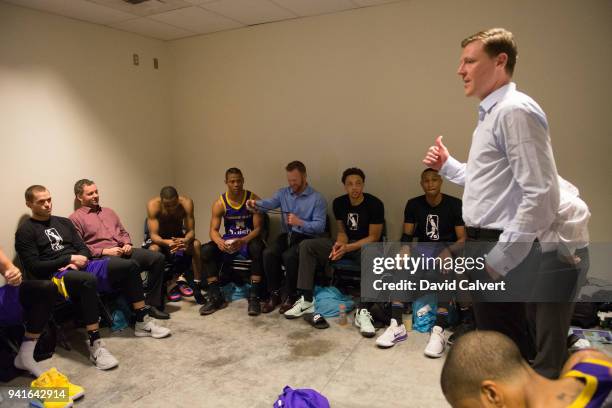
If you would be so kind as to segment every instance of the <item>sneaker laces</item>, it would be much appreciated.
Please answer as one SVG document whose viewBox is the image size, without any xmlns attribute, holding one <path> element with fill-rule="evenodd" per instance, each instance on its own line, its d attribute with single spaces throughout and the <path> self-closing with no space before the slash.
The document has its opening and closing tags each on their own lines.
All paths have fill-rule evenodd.
<svg viewBox="0 0 612 408">
<path fill-rule="evenodd" d="M 32 386 L 34 387 L 43 388 L 51 388 L 55 386 L 53 379 L 50 374 L 49 370 L 47 370 L 37 378 L 37 379 L 32 382 Z"/>
<path fill-rule="evenodd" d="M 67 377 L 56 369 L 52 368 L 47 372 L 49 377 L 51 378 L 53 383 L 60 386 L 64 386 L 67 387 L 69 382 Z"/>
<path fill-rule="evenodd" d="M 360 316 L 364 316 L 370 319 L 370 321 L 373 321 L 373 318 L 370 312 L 366 309 L 361 309 L 359 313 Z"/>
<path fill-rule="evenodd" d="M 97 347 L 94 345 L 95 350 L 94 351 L 94 357 L 97 359 L 102 356 L 106 357 L 107 356 L 111 356 L 110 352 L 105 348 L 105 344 L 100 340 L 96 340 L 99 342 Z"/>
</svg>

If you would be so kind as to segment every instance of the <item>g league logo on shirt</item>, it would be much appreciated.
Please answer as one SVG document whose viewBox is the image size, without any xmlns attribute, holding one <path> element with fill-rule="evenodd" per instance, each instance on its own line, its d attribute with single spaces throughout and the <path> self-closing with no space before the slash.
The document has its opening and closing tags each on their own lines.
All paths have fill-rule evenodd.
<svg viewBox="0 0 612 408">
<path fill-rule="evenodd" d="M 55 251 L 59 251 L 63 249 L 65 247 L 62 245 L 63 239 L 55 228 L 50 228 L 45 230 L 45 233 L 51 244 L 51 248 Z"/>
<path fill-rule="evenodd" d="M 350 230 L 358 230 L 359 218 L 359 213 L 348 213 L 347 218 L 347 223 L 349 227 Z"/>
<path fill-rule="evenodd" d="M 438 215 L 433 214 L 429 214 L 427 215 L 426 224 L 426 234 L 429 239 L 434 240 L 439 240 L 439 220 Z"/>
</svg>

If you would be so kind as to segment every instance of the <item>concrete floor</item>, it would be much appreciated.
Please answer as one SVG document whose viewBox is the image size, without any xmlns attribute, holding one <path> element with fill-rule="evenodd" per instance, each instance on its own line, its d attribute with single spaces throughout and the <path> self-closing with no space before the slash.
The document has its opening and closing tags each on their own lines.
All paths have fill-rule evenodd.
<svg viewBox="0 0 612 408">
<path fill-rule="evenodd" d="M 331 327 L 325 330 L 314 329 L 301 319 L 290 321 L 276 312 L 251 318 L 246 313 L 246 300 L 232 302 L 227 308 L 207 317 L 198 316 L 198 306 L 191 299 L 167 306 L 173 318 L 163 323 L 174 332 L 168 339 L 134 338 L 132 328 L 116 333 L 102 332 L 109 349 L 121 363 L 118 368 L 105 372 L 98 370 L 89 362 L 82 330 L 71 331 L 69 336 L 74 349 L 68 352 L 59 346 L 54 357 L 41 363 L 46 368 L 55 366 L 75 383 L 84 386 L 87 394 L 74 407 L 271 407 L 286 384 L 294 388 L 313 388 L 326 396 L 334 408 L 413 407 L 448 407 L 438 385 L 443 359 L 428 359 L 422 354 L 429 335 L 410 331 L 408 340 L 391 349 L 379 350 L 372 339 L 363 338 L 353 325 L 339 326 L 335 319 L 328 319 Z M 26 386 L 31 379 L 20 377 L 6 386 Z"/>
</svg>

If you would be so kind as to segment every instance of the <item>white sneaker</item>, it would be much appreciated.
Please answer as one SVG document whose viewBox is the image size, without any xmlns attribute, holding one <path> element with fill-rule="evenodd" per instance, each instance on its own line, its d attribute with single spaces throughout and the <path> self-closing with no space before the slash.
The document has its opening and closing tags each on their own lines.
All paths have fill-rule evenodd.
<svg viewBox="0 0 612 408">
<path fill-rule="evenodd" d="M 90 354 L 90 359 L 95 365 L 98 369 L 103 370 L 107 370 L 116 367 L 118 364 L 118 360 L 106 349 L 105 344 L 101 339 L 95 340 L 92 347 L 87 340 L 87 343 Z"/>
<path fill-rule="evenodd" d="M 314 302 L 309 302 L 305 301 L 304 296 L 301 296 L 294 304 L 291 309 L 287 310 L 284 314 L 285 317 L 289 319 L 294 319 L 306 314 L 310 313 L 314 313 L 315 308 L 314 307 Z"/>
<path fill-rule="evenodd" d="M 444 353 L 445 348 L 446 344 L 446 340 L 443 327 L 438 326 L 434 326 L 431 332 L 429 341 L 423 353 L 428 357 L 435 358 L 440 358 Z"/>
<path fill-rule="evenodd" d="M 143 322 L 136 322 L 135 326 L 135 330 L 134 334 L 138 337 L 152 337 L 158 339 L 166 337 L 170 335 L 171 333 L 170 329 L 157 325 L 157 324 L 155 319 L 147 315 L 144 318 Z"/>
<path fill-rule="evenodd" d="M 592 346 L 589 340 L 585 339 L 579 339 L 570 347 L 570 351 L 576 351 L 578 350 L 591 348 Z"/>
<path fill-rule="evenodd" d="M 384 333 L 376 339 L 376 343 L 378 347 L 384 348 L 388 348 L 392 347 L 396 344 L 407 339 L 407 333 L 404 324 L 398 325 L 396 319 L 391 319 L 390 326 L 386 329 Z"/>
<path fill-rule="evenodd" d="M 362 336 L 369 338 L 374 337 L 376 329 L 374 327 L 372 323 L 373 319 L 370 313 L 367 309 L 363 308 L 357 310 L 355 316 L 354 324 L 360 328 L 360 332 Z"/>
</svg>

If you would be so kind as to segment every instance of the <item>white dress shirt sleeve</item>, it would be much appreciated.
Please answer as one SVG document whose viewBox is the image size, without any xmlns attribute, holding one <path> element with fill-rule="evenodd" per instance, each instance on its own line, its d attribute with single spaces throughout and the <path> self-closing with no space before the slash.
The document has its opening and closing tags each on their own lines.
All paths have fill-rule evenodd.
<svg viewBox="0 0 612 408">
<path fill-rule="evenodd" d="M 501 112 L 493 133 L 500 148 L 504 150 L 516 184 L 522 190 L 521 199 L 516 214 L 500 236 L 498 244 L 491 250 L 487 257 L 487 264 L 501 275 L 505 275 L 520 264 L 527 256 L 537 235 L 550 227 L 556 217 L 559 205 L 559 195 L 558 176 L 551 146 L 545 117 L 537 115 L 529 110 L 514 106 Z"/>
<path fill-rule="evenodd" d="M 465 185 L 465 177 L 466 163 L 462 163 L 457 160 L 449 155 L 449 157 L 441 168 L 439 174 L 448 180 L 456 184 L 463 186 Z"/>
</svg>

